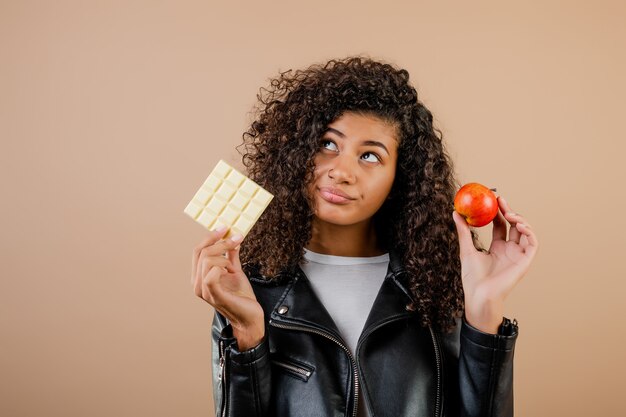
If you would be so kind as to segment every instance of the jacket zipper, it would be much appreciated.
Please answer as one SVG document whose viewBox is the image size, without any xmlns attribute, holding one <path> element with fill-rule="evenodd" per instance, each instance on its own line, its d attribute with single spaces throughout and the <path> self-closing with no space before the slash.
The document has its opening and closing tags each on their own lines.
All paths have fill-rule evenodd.
<svg viewBox="0 0 626 417">
<path fill-rule="evenodd" d="M 275 365 L 281 366 L 304 376 L 309 377 L 312 373 L 312 372 L 306 369 L 293 365 L 289 364 L 285 362 L 274 359 L 272 359 L 272 363 L 277 364 Z"/>
<path fill-rule="evenodd" d="M 329 339 L 337 344 L 348 354 L 351 364 L 353 368 L 354 380 L 354 393 L 353 412 L 352 416 L 355 417 L 358 410 L 359 380 L 358 377 L 358 371 L 355 360 L 353 356 L 349 350 L 343 343 L 333 336 L 325 332 L 315 329 L 307 327 L 302 326 L 288 325 L 280 323 L 276 323 L 270 319 L 269 324 L 275 327 L 286 329 L 299 330 L 306 331 L 321 335 Z"/>
<path fill-rule="evenodd" d="M 429 326 L 429 328 L 431 335 L 434 347 L 436 360 L 437 372 L 437 389 L 435 409 L 435 416 L 440 416 L 441 394 L 440 395 L 441 381 L 441 359 L 440 352 L 437 340 L 432 327 Z"/>
<path fill-rule="evenodd" d="M 222 387 L 222 411 L 221 416 L 224 417 L 226 414 L 226 404 L 227 406 L 226 398 L 227 394 L 226 379 L 225 364 L 225 360 L 224 341 L 220 339 L 220 355 L 219 362 L 220 370 L 219 381 L 221 381 Z"/>
</svg>

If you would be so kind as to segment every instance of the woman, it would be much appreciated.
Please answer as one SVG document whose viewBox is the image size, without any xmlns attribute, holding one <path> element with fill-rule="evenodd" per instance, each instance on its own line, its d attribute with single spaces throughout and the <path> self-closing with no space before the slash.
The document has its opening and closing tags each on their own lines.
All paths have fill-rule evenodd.
<svg viewBox="0 0 626 417">
<path fill-rule="evenodd" d="M 255 120 L 244 134 L 243 161 L 251 178 L 275 196 L 243 243 L 241 235 L 222 240 L 225 230 L 213 230 L 193 252 L 191 283 L 196 294 L 215 308 L 212 331 L 214 396 L 217 416 L 513 416 L 513 351 L 518 332 L 517 323 L 503 317 L 504 300 L 527 271 L 539 245 L 536 236 L 523 217 L 512 212 L 505 200 L 499 196 L 499 212 L 493 223 L 493 241 L 488 251 L 482 248 L 473 229 L 453 209 L 453 200 L 459 185 L 430 111 L 420 102 L 405 70 L 364 57 L 351 57 L 280 74 L 260 96 Z"/>
</svg>

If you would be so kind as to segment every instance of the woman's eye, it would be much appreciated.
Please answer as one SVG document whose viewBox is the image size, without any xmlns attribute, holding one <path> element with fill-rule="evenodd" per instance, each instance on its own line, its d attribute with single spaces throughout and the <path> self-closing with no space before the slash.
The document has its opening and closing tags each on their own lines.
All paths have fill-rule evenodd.
<svg viewBox="0 0 626 417">
<path fill-rule="evenodd" d="M 326 149 L 334 152 L 338 151 L 337 145 L 331 140 L 326 139 L 321 141 L 321 148 Z M 381 161 L 380 157 L 376 154 L 372 152 L 365 152 L 362 156 L 365 161 L 370 162 L 376 163 L 377 162 L 381 162 Z"/>
<path fill-rule="evenodd" d="M 374 153 L 370 152 L 367 152 L 362 155 L 364 156 L 369 155 L 373 157 L 375 159 L 365 159 L 369 162 L 380 162 L 380 158 Z"/>
<path fill-rule="evenodd" d="M 329 140 L 323 140 L 322 143 L 321 142 L 323 148 L 332 150 L 336 150 L 336 146 L 335 143 Z M 335 147 L 333 148 L 329 148 L 329 146 Z"/>
</svg>

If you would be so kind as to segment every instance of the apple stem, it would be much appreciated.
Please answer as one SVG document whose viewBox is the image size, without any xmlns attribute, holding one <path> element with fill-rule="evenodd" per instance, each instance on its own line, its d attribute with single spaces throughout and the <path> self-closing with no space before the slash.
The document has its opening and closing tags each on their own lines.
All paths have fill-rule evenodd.
<svg viewBox="0 0 626 417">
<path fill-rule="evenodd" d="M 490 190 L 495 192 L 498 190 L 495 188 L 490 188 Z"/>
</svg>

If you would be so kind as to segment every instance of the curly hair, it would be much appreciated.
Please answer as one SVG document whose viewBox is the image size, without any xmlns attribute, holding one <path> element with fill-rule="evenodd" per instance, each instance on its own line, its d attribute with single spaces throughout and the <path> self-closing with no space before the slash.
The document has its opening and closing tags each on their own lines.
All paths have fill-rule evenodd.
<svg viewBox="0 0 626 417">
<path fill-rule="evenodd" d="M 314 64 L 303 70 L 288 70 L 270 80 L 270 88 L 261 88 L 257 96 L 258 102 L 252 111 L 253 121 L 243 136 L 243 143 L 237 147 L 249 177 L 276 196 L 249 233 L 241 247 L 240 257 L 244 265 L 270 281 L 280 282 L 284 272 L 292 273 L 303 259 L 305 246 L 310 241 L 314 201 L 306 189 L 314 174 L 314 158 L 320 147 L 320 140 L 329 125 L 346 111 L 375 117 L 396 127 L 399 142 L 396 175 L 389 197 L 374 216 L 375 229 L 384 248 L 393 247 L 403 262 L 413 300 L 406 305 L 407 311 L 417 311 L 422 326 L 432 326 L 445 331 L 451 330 L 463 311 L 463 294 L 458 236 L 451 213 L 455 194 L 460 185 L 454 177 L 452 160 L 445 151 L 441 131 L 433 126 L 433 115 L 418 99 L 417 91 L 409 82 L 409 72 L 393 65 L 362 56 L 352 56 L 341 59 L 332 59 L 324 64 Z M 477 234 L 472 230 L 473 245 L 482 250 Z"/>
</svg>

